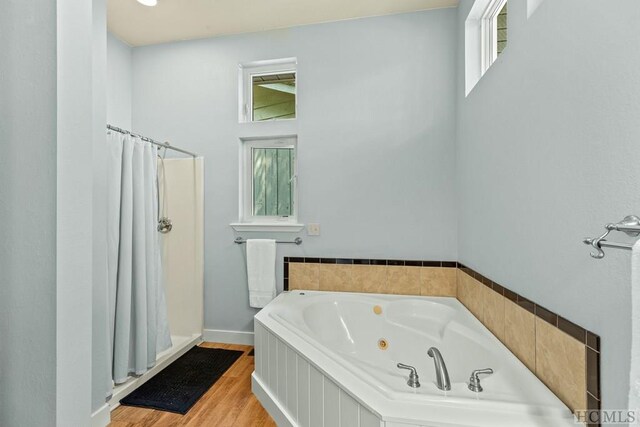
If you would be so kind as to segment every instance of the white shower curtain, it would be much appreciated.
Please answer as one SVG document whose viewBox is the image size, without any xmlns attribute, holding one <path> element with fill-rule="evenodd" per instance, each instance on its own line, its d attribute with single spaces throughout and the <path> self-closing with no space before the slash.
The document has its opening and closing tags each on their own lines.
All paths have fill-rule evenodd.
<svg viewBox="0 0 640 427">
<path fill-rule="evenodd" d="M 108 131 L 108 242 L 108 277 L 113 379 L 116 384 L 124 382 L 131 375 L 141 375 L 155 364 L 157 354 L 171 346 L 164 291 L 159 234 L 157 230 L 158 209 L 157 166 L 157 150 L 155 146 L 138 138 L 112 131 Z"/>
</svg>

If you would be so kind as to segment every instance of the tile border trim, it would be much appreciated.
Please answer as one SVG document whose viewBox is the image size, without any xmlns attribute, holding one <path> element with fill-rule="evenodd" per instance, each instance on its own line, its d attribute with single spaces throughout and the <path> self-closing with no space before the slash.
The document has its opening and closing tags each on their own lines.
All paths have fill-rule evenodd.
<svg viewBox="0 0 640 427">
<path fill-rule="evenodd" d="M 585 345 L 586 357 L 586 377 L 588 410 L 601 410 L 600 379 L 600 337 L 593 332 L 589 331 L 561 316 L 497 283 L 459 262 L 455 261 L 411 260 L 383 259 L 336 258 L 302 257 L 284 257 L 284 278 L 283 282 L 285 291 L 289 291 L 289 263 L 300 263 L 392 266 L 456 268 L 460 270 L 500 295 L 510 300 L 531 313 Z"/>
<path fill-rule="evenodd" d="M 385 259 L 371 259 L 349 258 L 331 258 L 309 257 L 284 257 L 284 264 L 293 263 L 310 263 L 333 264 L 345 264 L 368 265 L 397 266 L 426 267 L 434 267 L 457 268 L 459 264 L 455 261 L 433 261 L 411 260 Z"/>
</svg>

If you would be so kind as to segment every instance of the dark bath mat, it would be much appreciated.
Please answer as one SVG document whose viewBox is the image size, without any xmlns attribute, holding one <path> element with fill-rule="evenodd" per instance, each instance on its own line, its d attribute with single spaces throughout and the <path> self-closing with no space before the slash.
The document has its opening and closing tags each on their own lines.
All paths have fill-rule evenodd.
<svg viewBox="0 0 640 427">
<path fill-rule="evenodd" d="M 120 401 L 122 405 L 150 408 L 182 414 L 186 414 L 199 399 L 231 366 L 244 352 L 240 351 L 199 347 L 194 347 L 144 384 Z"/>
</svg>

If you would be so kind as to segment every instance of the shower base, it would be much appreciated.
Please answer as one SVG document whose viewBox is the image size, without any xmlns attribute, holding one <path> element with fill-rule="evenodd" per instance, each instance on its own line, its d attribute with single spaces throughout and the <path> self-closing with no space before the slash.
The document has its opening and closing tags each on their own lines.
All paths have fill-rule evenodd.
<svg viewBox="0 0 640 427">
<path fill-rule="evenodd" d="M 124 383 L 114 386 L 112 397 L 108 400 L 109 409 L 112 410 L 116 408 L 120 405 L 120 400 L 132 392 L 158 373 L 163 369 L 196 345 L 202 342 L 202 334 L 195 334 L 191 336 L 171 336 L 172 342 L 172 347 L 160 353 L 157 358 L 156 365 L 144 374 L 138 377 L 132 377 Z"/>
</svg>

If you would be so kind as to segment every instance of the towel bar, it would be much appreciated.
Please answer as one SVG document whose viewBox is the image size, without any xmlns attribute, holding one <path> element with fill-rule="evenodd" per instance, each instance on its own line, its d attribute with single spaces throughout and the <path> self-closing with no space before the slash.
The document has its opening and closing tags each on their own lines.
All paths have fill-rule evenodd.
<svg viewBox="0 0 640 427">
<path fill-rule="evenodd" d="M 629 215 L 621 221 L 617 223 L 610 223 L 605 226 L 606 231 L 600 237 L 594 238 L 585 238 L 583 241 L 584 244 L 590 245 L 597 251 L 594 253 L 590 253 L 591 257 L 598 259 L 602 259 L 605 255 L 602 247 L 632 250 L 633 244 L 631 243 L 620 243 L 607 241 L 605 239 L 611 231 L 620 231 L 625 233 L 631 237 L 638 237 L 640 234 L 640 217 L 633 215 Z"/>
<path fill-rule="evenodd" d="M 299 236 L 292 241 L 280 241 L 276 240 L 276 243 L 281 244 L 294 244 L 298 245 L 302 244 L 302 240 Z M 239 244 L 244 244 L 248 241 L 247 240 L 242 238 L 243 237 L 237 237 L 234 241 L 234 243 Z"/>
</svg>

